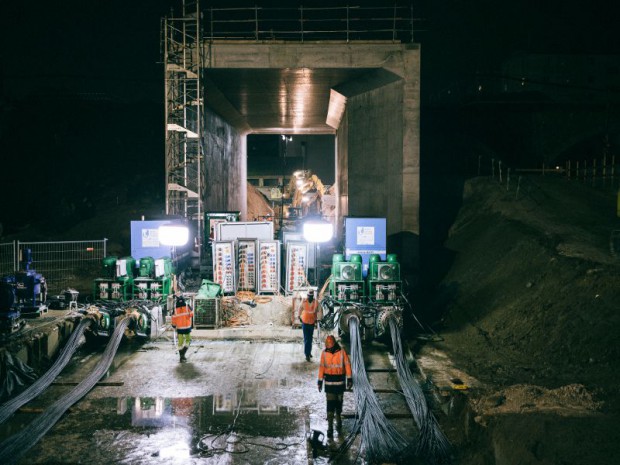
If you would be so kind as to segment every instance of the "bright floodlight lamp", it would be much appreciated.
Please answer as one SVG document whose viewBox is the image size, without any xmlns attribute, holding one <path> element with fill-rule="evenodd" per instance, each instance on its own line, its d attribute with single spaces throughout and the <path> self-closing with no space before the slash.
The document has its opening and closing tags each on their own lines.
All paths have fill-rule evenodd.
<svg viewBox="0 0 620 465">
<path fill-rule="evenodd" d="M 167 225 L 163 225 L 158 228 L 159 238 L 159 242 L 164 245 L 169 246 L 182 246 L 188 243 L 189 237 L 189 231 L 187 227 L 180 225 L 169 224 Z"/>
<path fill-rule="evenodd" d="M 333 238 L 333 226 L 330 222 L 320 219 L 310 219 L 303 224 L 303 236 L 306 241 L 316 243 L 322 243 L 327 242 Z"/>
</svg>

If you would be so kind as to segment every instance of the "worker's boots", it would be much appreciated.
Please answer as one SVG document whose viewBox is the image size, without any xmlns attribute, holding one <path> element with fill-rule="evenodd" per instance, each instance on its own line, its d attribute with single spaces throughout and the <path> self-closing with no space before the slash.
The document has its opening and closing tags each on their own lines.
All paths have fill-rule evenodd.
<svg viewBox="0 0 620 465">
<path fill-rule="evenodd" d="M 340 413 L 338 411 L 336 414 L 336 429 L 340 434 L 342 431 L 342 418 Z"/>
<path fill-rule="evenodd" d="M 328 438 L 333 438 L 333 428 L 334 412 L 328 412 L 327 415 L 327 420 L 328 424 L 327 435 Z"/>
<path fill-rule="evenodd" d="M 180 360 L 180 362 L 183 362 L 187 360 L 185 356 L 186 351 L 187 353 L 188 347 L 183 347 L 183 348 L 179 350 Z"/>
</svg>

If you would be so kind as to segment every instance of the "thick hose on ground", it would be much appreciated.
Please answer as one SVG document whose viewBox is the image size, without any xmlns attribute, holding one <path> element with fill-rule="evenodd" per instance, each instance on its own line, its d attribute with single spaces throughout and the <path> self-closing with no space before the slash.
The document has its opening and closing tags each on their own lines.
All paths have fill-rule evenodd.
<svg viewBox="0 0 620 465">
<path fill-rule="evenodd" d="M 65 396 L 57 401 L 35 420 L 20 432 L 8 438 L 0 444 L 0 464 L 11 464 L 16 462 L 51 429 L 65 412 L 91 390 L 100 379 L 107 373 L 119 346 L 130 319 L 124 318 L 117 322 L 116 328 L 99 362 L 89 375 Z"/>
<path fill-rule="evenodd" d="M 390 317 L 389 322 L 396 366 L 398 376 L 406 401 L 420 432 L 415 452 L 418 456 L 426 458 L 430 464 L 442 464 L 449 463 L 451 446 L 447 438 L 441 430 L 437 421 L 432 412 L 428 407 L 423 391 L 411 372 L 405 358 L 398 324 L 396 320 Z"/>
<path fill-rule="evenodd" d="M 50 369 L 30 386 L 20 394 L 6 402 L 0 406 L 0 424 L 4 423 L 7 419 L 21 407 L 42 393 L 49 386 L 65 367 L 81 343 L 81 338 L 87 328 L 94 321 L 90 318 L 83 318 L 71 336 L 57 359 Z"/>
<path fill-rule="evenodd" d="M 351 345 L 351 361 L 354 386 L 353 390 L 358 410 L 357 415 L 361 422 L 362 443 L 365 448 L 367 461 L 371 463 L 380 463 L 394 461 L 407 445 L 406 441 L 388 421 L 380 406 L 376 395 L 368 379 L 364 364 L 358 317 L 350 317 L 349 322 L 349 329 Z"/>
</svg>

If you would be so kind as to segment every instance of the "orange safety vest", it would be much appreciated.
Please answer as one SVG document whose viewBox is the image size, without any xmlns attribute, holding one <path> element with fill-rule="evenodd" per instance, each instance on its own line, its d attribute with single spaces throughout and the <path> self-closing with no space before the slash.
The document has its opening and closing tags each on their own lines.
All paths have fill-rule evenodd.
<svg viewBox="0 0 620 465">
<path fill-rule="evenodd" d="M 192 328 L 192 319 L 194 314 L 190 306 L 186 306 L 174 308 L 174 313 L 171 318 L 171 323 L 177 330 L 188 329 Z"/>
<path fill-rule="evenodd" d="M 318 303 L 315 299 L 311 304 L 307 299 L 302 302 L 302 311 L 300 316 L 302 321 L 304 324 L 313 325 L 316 323 L 317 319 Z"/>
<path fill-rule="evenodd" d="M 345 378 L 351 378 L 352 376 L 351 366 L 349 358 L 345 350 L 342 348 L 334 353 L 324 350 L 321 355 L 318 377 L 319 382 L 325 380 L 326 390 L 328 386 L 340 386 L 344 387 L 345 383 Z"/>
</svg>

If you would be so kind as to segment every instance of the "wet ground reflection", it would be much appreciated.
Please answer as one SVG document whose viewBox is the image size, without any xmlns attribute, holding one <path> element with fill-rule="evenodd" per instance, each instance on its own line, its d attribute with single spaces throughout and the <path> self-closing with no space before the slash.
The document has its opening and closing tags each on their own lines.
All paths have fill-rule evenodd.
<svg viewBox="0 0 620 465">
<path fill-rule="evenodd" d="M 73 406 L 71 412 L 34 447 L 30 450 L 20 463 L 56 463 L 61 456 L 63 463 L 109 464 L 114 462 L 132 464 L 175 463 L 237 463 L 306 464 L 307 458 L 304 419 L 299 413 L 261 399 L 258 394 L 269 390 L 269 384 L 278 387 L 280 380 L 260 380 L 261 386 L 242 386 L 235 390 L 202 397 L 131 397 L 87 399 Z M 23 422 L 30 414 L 17 413 L 0 431 L 1 440 L 15 432 L 15 428 L 29 426 Z"/>
</svg>

